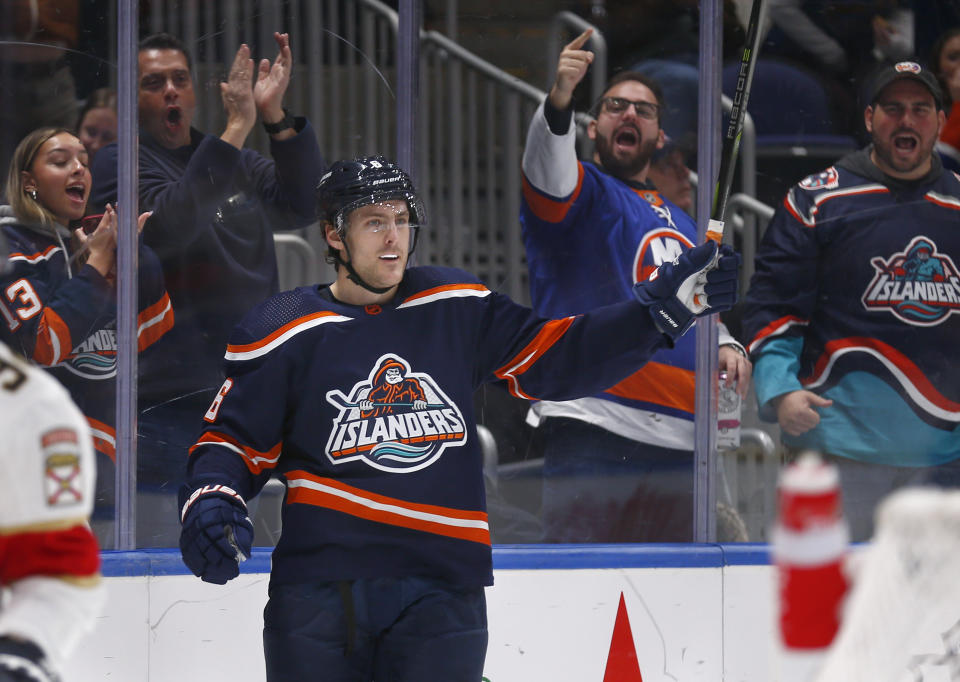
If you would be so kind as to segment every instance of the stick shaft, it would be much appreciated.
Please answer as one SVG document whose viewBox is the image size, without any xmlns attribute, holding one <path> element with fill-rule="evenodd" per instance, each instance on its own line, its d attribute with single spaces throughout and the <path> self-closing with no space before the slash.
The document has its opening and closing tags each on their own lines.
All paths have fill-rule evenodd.
<svg viewBox="0 0 960 682">
<path fill-rule="evenodd" d="M 759 49 L 761 7 L 764 0 L 753 0 L 744 49 L 742 54 L 729 122 L 726 128 L 722 144 L 720 169 L 714 197 L 711 219 L 720 223 L 721 236 L 725 210 L 732 185 L 738 150 L 749 98 L 754 70 Z"/>
</svg>

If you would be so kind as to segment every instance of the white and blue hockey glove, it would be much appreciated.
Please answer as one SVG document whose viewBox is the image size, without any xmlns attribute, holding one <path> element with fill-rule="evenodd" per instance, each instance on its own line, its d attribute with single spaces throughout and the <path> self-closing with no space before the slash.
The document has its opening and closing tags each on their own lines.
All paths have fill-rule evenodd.
<svg viewBox="0 0 960 682">
<path fill-rule="evenodd" d="M 217 584 L 224 584 L 239 574 L 239 563 L 247 560 L 251 553 L 254 532 L 245 503 L 240 495 L 228 486 L 215 484 L 201 486 L 190 492 L 190 486 L 186 485 L 180 490 L 181 524 L 180 548 L 184 563 L 193 573 L 204 581 Z"/>
<path fill-rule="evenodd" d="M 8 636 L 0 636 L 0 682 L 57 682 L 61 679 L 55 674 L 42 650 L 35 644 L 28 641 L 15 639 Z"/>
<path fill-rule="evenodd" d="M 729 245 L 723 245 L 717 253 L 717 245 L 710 240 L 705 243 L 683 252 L 675 261 L 662 264 L 647 280 L 634 285 L 634 294 L 639 301 L 647 306 L 658 329 L 674 342 L 688 330 L 697 317 L 730 309 L 737 300 L 739 257 Z"/>
</svg>

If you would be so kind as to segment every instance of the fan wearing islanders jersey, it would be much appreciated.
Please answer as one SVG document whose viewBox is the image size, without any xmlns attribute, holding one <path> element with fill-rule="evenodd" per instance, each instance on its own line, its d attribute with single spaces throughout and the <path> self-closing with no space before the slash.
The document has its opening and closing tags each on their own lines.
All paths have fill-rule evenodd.
<svg viewBox="0 0 960 682">
<path fill-rule="evenodd" d="M 960 485 L 960 373 L 956 352 L 960 332 L 960 232 L 960 177 L 944 169 L 933 148 L 944 120 L 942 92 L 934 75 L 915 62 L 902 62 L 877 71 L 865 85 L 867 100 L 863 119 L 873 143 L 790 189 L 764 235 L 746 302 L 744 322 L 755 364 L 754 378 L 762 417 L 779 422 L 788 450 L 815 449 L 834 459 L 840 468 L 846 511 L 855 540 L 869 539 L 876 502 L 897 487 L 910 484 Z"/>
<path fill-rule="evenodd" d="M 492 583 L 492 557 L 482 469 L 483 459 L 473 408 L 474 391 L 491 382 L 522 398 L 568 399 L 593 394 L 623 379 L 629 368 L 641 366 L 657 349 L 677 341 L 701 313 L 729 308 L 736 298 L 737 260 L 711 244 L 692 249 L 658 269 L 656 278 L 639 284 L 630 299 L 580 315 L 548 320 L 492 291 L 465 271 L 436 267 L 406 267 L 425 211 L 405 171 L 381 156 L 335 162 L 318 187 L 320 214 L 337 277 L 332 284 L 303 287 L 272 297 L 249 313 L 234 331 L 226 351 L 226 381 L 204 417 L 205 429 L 189 455 L 187 483 L 181 491 L 181 551 L 188 568 L 208 582 L 223 583 L 238 574 L 240 561 L 249 555 L 253 532 L 245 506 L 273 474 L 287 484 L 280 539 L 273 553 L 269 600 L 264 612 L 264 648 L 268 681 L 309 679 L 319 671 L 330 682 L 481 680 L 487 640 L 484 587 Z M 707 310 L 693 303 L 705 295 Z"/>
<path fill-rule="evenodd" d="M 572 104 L 573 91 L 586 74 L 594 54 L 583 48 L 591 33 L 587 30 L 564 48 L 559 58 L 555 84 L 530 123 L 523 159 L 523 199 L 520 212 L 534 308 L 549 317 L 569 315 L 630 298 L 634 285 L 696 244 L 695 221 L 646 182 L 651 158 L 665 143 L 660 123 L 662 100 L 660 85 L 643 74 L 623 71 L 610 80 L 586 131 L 597 147 L 592 163 L 577 161 Z M 695 342 L 693 333 L 658 351 L 646 365 L 629 367 L 624 380 L 602 392 L 574 401 L 535 403 L 527 421 L 540 429 L 544 445 L 543 525 L 548 542 L 690 541 L 693 533 L 693 485 Z M 750 368 L 744 348 L 720 326 L 719 366 L 744 396 L 749 386 Z"/>
<path fill-rule="evenodd" d="M 89 426 L 63 387 L 43 371 L 30 365 L 0 342 L 0 463 L 4 472 L 0 477 L 0 680 L 7 682 L 55 682 L 83 635 L 93 628 L 104 599 L 98 545 L 88 525 L 94 497 L 95 459 Z M 0 233 L 0 257 L 6 256 L 5 238 Z"/>
</svg>

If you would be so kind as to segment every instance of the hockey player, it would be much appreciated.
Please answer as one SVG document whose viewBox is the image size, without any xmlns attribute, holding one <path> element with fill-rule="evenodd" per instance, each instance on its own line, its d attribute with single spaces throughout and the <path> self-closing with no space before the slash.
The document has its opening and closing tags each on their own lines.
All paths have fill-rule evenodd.
<svg viewBox="0 0 960 682">
<path fill-rule="evenodd" d="M 57 381 L 38 368 L 32 367 L 0 342 L 0 415 L 2 439 L 0 454 L 4 474 L 0 478 L 0 592 L 0 662 L 0 682 L 53 682 L 83 633 L 92 628 L 103 601 L 98 546 L 87 524 L 92 507 L 95 477 L 95 462 L 90 431 L 84 418 Z M 0 233 L 0 271 L 7 262 L 6 240 Z"/>
<path fill-rule="evenodd" d="M 755 383 L 762 417 L 780 422 L 784 442 L 792 451 L 808 449 L 822 452 L 839 466 L 844 486 L 845 509 L 855 541 L 870 538 L 875 504 L 894 488 L 911 483 L 960 485 L 960 380 L 955 359 L 956 340 L 960 337 L 960 281 L 956 265 L 960 256 L 960 178 L 944 169 L 933 148 L 944 119 L 942 94 L 934 75 L 916 62 L 903 62 L 882 69 L 866 83 L 864 121 L 873 143 L 791 188 L 771 222 L 757 255 L 756 271 L 747 296 L 744 323 L 755 364 Z"/>
<path fill-rule="evenodd" d="M 318 185 L 320 214 L 338 278 L 331 284 L 303 287 L 275 296 L 253 310 L 234 331 L 226 351 L 226 381 L 204 418 L 205 430 L 189 456 L 187 485 L 183 487 L 181 551 L 188 568 L 208 582 L 223 583 L 238 574 L 238 562 L 249 556 L 252 532 L 245 505 L 273 474 L 287 483 L 281 537 L 273 554 L 269 604 L 265 610 L 264 646 L 268 680 L 305 679 L 308 670 L 323 670 L 324 680 L 480 680 L 487 640 L 484 586 L 492 584 L 491 547 L 472 395 L 483 382 L 497 382 L 519 397 L 564 399 L 597 392 L 647 360 L 654 350 L 674 343 L 695 320 L 692 285 L 699 274 L 708 270 L 706 293 L 711 312 L 731 306 L 736 296 L 737 258 L 724 253 L 714 270 L 709 266 L 717 247 L 709 245 L 684 253 L 639 285 L 633 299 L 579 316 L 547 321 L 495 292 L 464 271 L 435 267 L 405 267 L 426 216 L 407 174 L 381 156 L 336 163 Z M 390 411 L 367 411 L 389 401 Z M 400 391 L 383 390 L 393 380 Z"/>
<path fill-rule="evenodd" d="M 572 103 L 574 90 L 585 76 L 594 54 L 582 48 L 591 34 L 589 29 L 566 46 L 559 57 L 555 84 L 530 123 L 523 159 L 523 200 L 520 213 L 534 307 L 542 316 L 561 317 L 631 298 L 635 283 L 646 279 L 653 270 L 694 246 L 697 227 L 691 218 L 646 182 L 652 156 L 665 142 L 660 123 L 662 100 L 658 83 L 641 74 L 621 71 L 609 82 L 586 132 L 597 148 L 592 163 L 577 161 Z M 527 420 L 543 434 L 544 450 L 543 518 L 547 542 L 609 542 L 690 541 L 693 534 L 693 469 L 695 373 L 695 337 L 690 333 L 671 347 L 660 348 L 647 364 L 624 373 L 624 380 L 577 401 L 542 401 L 532 406 Z M 721 326 L 719 365 L 745 396 L 751 371 L 745 350 Z"/>
</svg>

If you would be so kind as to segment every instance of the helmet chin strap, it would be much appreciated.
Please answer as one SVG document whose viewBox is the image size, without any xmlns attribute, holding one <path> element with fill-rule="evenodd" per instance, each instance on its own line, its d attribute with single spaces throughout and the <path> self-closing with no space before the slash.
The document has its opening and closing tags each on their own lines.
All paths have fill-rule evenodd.
<svg viewBox="0 0 960 682">
<path fill-rule="evenodd" d="M 375 294 L 384 294 L 394 287 L 391 286 L 378 288 L 374 287 L 363 280 L 353 267 L 351 262 L 342 260 L 338 249 L 335 257 L 338 265 L 343 265 L 348 273 L 348 279 L 365 289 Z M 345 239 L 342 243 L 349 256 L 349 252 Z"/>
</svg>

